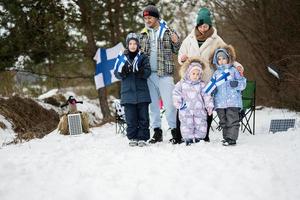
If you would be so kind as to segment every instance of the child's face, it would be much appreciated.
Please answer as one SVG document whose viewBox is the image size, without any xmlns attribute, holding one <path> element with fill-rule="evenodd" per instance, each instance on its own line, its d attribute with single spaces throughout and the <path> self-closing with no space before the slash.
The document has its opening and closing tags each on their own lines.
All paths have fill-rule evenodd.
<svg viewBox="0 0 300 200">
<path fill-rule="evenodd" d="M 200 79 L 200 71 L 196 69 L 195 69 L 191 71 L 189 76 L 191 81 L 196 81 Z"/>
<path fill-rule="evenodd" d="M 221 56 L 219 56 L 218 59 L 218 65 L 228 64 L 228 59 Z"/>
<path fill-rule="evenodd" d="M 137 48 L 137 42 L 134 40 L 130 40 L 128 46 L 129 51 L 132 52 L 136 52 Z"/>
</svg>

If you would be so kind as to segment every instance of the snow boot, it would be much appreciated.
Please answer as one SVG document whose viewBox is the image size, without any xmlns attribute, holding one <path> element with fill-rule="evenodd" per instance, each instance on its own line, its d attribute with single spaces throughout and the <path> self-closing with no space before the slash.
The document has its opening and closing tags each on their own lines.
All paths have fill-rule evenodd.
<svg viewBox="0 0 300 200">
<path fill-rule="evenodd" d="M 193 142 L 193 139 L 192 139 L 188 138 L 190 139 L 185 139 L 185 142 L 186 146 L 190 146 Z"/>
<path fill-rule="evenodd" d="M 158 142 L 162 142 L 163 141 L 162 130 L 159 128 L 154 128 L 154 133 L 153 137 L 149 140 L 149 143 L 153 144 Z"/>
<path fill-rule="evenodd" d="M 210 139 L 207 135 L 203 140 L 206 142 L 210 142 Z"/>
<path fill-rule="evenodd" d="M 194 139 L 195 143 L 198 143 L 202 140 L 200 138 L 196 138 Z"/>
<path fill-rule="evenodd" d="M 180 144 L 184 141 L 182 141 L 182 137 L 180 132 L 181 131 L 177 129 L 179 128 L 173 128 L 171 131 L 172 138 L 168 141 L 171 142 L 173 144 Z"/>
<path fill-rule="evenodd" d="M 134 147 L 134 146 L 138 146 L 138 141 L 134 139 L 133 139 L 129 141 L 129 146 Z"/>
<path fill-rule="evenodd" d="M 223 146 L 231 146 L 236 145 L 236 141 L 234 140 L 227 140 L 221 144 L 223 144 Z"/>
<path fill-rule="evenodd" d="M 139 147 L 143 147 L 147 145 L 147 143 L 145 141 L 141 140 L 139 142 L 138 140 L 138 145 Z"/>
</svg>

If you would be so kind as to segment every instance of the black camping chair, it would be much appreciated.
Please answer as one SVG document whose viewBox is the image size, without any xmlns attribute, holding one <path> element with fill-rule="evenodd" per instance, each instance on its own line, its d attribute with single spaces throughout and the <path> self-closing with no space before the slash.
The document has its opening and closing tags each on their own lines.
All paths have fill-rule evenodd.
<svg viewBox="0 0 300 200">
<path fill-rule="evenodd" d="M 113 103 L 115 111 L 115 116 L 116 130 L 116 134 L 121 134 L 126 135 L 126 128 L 127 128 L 126 124 L 124 108 L 121 104 L 119 99 L 115 99 L 114 101 L 113 99 Z"/>
<path fill-rule="evenodd" d="M 243 108 L 240 113 L 240 114 L 241 129 L 244 133 L 246 129 L 249 133 L 254 135 L 255 133 L 255 117 L 256 97 L 256 81 L 249 81 L 251 80 L 247 81 L 247 85 L 245 89 L 245 90 L 242 91 L 242 94 Z M 252 119 L 252 123 L 251 125 L 251 121 Z"/>
</svg>

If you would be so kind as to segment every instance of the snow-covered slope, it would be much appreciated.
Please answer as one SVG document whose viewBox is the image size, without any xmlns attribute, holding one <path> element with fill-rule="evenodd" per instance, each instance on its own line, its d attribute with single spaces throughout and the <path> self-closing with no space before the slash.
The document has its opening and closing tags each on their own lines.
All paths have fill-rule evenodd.
<svg viewBox="0 0 300 200">
<path fill-rule="evenodd" d="M 54 132 L 41 139 L 37 139 L 21 144 L 5 146 L 0 149 L 0 200 L 16 200 L 77 199 L 144 200 L 165 199 L 180 200 L 187 199 L 218 200 L 223 199 L 242 200 L 293 200 L 300 199 L 300 137 L 299 128 L 300 114 L 283 110 L 266 108 L 257 112 L 256 129 L 256 135 L 252 136 L 246 133 L 241 133 L 237 145 L 233 147 L 225 147 L 220 144 L 222 132 L 211 132 L 211 143 L 202 142 L 187 147 L 183 144 L 173 146 L 166 141 L 170 137 L 170 133 L 165 131 L 165 142 L 145 147 L 129 147 L 126 137 L 115 134 L 115 124 L 108 124 L 99 128 L 92 128 L 93 134 L 74 136 L 62 136 Z M 268 133 L 270 120 L 277 118 L 297 118 L 296 129 L 274 134 Z M 164 129 L 168 128 L 164 122 Z"/>
</svg>

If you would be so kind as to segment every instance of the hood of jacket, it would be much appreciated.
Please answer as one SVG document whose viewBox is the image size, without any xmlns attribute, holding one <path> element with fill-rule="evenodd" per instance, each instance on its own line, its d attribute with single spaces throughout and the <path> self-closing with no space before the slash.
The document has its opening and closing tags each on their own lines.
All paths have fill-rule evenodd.
<svg viewBox="0 0 300 200">
<path fill-rule="evenodd" d="M 204 69 L 206 69 L 206 65 L 201 60 L 199 57 L 191 57 L 189 58 L 184 62 L 179 71 L 179 76 L 183 79 L 189 80 L 189 75 L 190 71 L 193 67 L 193 63 L 195 63 L 195 65 L 199 65 L 200 63 L 201 67 L 200 76 L 202 81 L 202 74 Z"/>
<path fill-rule="evenodd" d="M 209 63 L 217 69 L 218 67 L 217 65 L 217 61 L 216 54 L 221 51 L 228 55 L 229 59 L 229 63 L 227 64 L 232 65 L 236 60 L 236 53 L 234 47 L 231 45 L 224 45 L 226 46 L 221 46 L 213 50 L 210 55 L 209 59 Z"/>
</svg>

